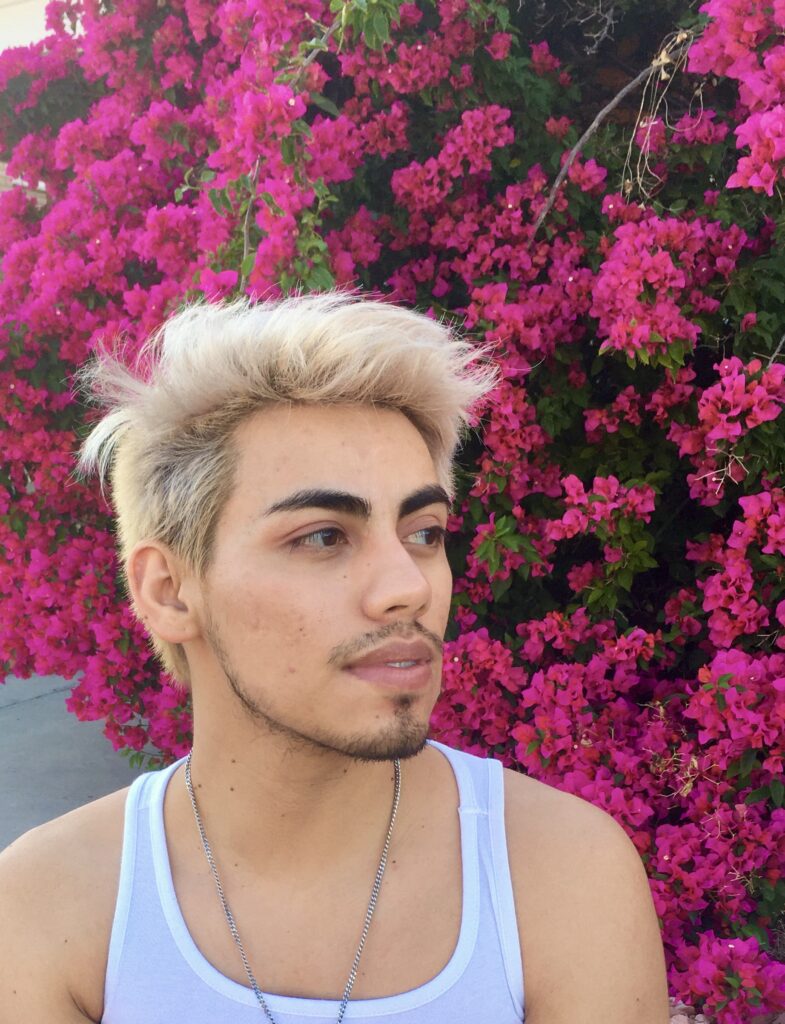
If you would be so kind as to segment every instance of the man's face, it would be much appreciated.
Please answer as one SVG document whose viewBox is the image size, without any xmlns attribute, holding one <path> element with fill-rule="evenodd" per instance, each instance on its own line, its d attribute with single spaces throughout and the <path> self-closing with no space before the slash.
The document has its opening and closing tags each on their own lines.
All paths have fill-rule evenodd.
<svg viewBox="0 0 785 1024">
<path fill-rule="evenodd" d="M 436 472 L 425 441 L 401 412 L 362 405 L 275 406 L 242 423 L 236 434 L 238 458 L 234 489 L 218 522 L 212 562 L 202 585 L 204 656 L 190 658 L 196 708 L 200 686 L 230 685 L 236 698 L 252 718 L 299 747 L 330 749 L 365 760 L 410 756 L 422 749 L 441 680 L 441 646 L 448 619 L 452 579 L 439 528 L 445 528 L 449 509 L 438 498 Z M 360 675 L 347 667 L 386 643 L 424 641 L 432 660 L 423 670 L 383 668 Z M 355 495 L 371 508 L 367 518 L 348 509 L 324 507 L 324 497 L 295 510 L 270 510 L 292 496 L 315 490 Z"/>
</svg>

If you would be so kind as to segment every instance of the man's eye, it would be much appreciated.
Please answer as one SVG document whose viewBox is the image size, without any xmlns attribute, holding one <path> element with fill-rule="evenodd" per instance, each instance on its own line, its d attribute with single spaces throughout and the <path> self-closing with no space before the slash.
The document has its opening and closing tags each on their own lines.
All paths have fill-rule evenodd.
<svg viewBox="0 0 785 1024">
<path fill-rule="evenodd" d="M 412 536 L 417 537 L 425 535 L 426 539 L 424 546 L 437 548 L 441 546 L 444 542 L 447 533 L 446 529 L 439 526 L 431 526 L 415 532 Z"/>
<path fill-rule="evenodd" d="M 338 539 L 345 536 L 342 530 L 335 528 L 323 528 L 298 538 L 290 543 L 290 550 L 309 547 L 319 550 L 326 550 L 339 546 Z M 417 540 L 418 546 L 437 548 L 443 545 L 447 532 L 445 528 L 438 526 L 432 526 L 417 531 L 410 536 L 424 539 L 421 541 Z"/>
<path fill-rule="evenodd" d="M 328 548 L 337 546 L 333 543 L 327 543 L 323 544 L 315 543 L 308 543 L 313 538 L 323 538 L 328 535 L 337 536 L 343 536 L 343 532 L 336 528 L 323 528 L 298 538 L 293 541 L 290 546 L 290 551 L 300 547 L 313 547 L 319 550 L 324 550 Z"/>
</svg>

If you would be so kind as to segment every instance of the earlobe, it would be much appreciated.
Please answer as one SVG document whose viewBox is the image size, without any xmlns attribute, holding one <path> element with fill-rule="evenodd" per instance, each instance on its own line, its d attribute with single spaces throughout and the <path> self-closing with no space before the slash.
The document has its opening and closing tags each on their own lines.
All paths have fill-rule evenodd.
<svg viewBox="0 0 785 1024">
<path fill-rule="evenodd" d="M 129 587 L 137 613 L 152 632 L 163 640 L 173 643 L 183 643 L 199 634 L 198 625 L 194 610 L 183 597 L 182 574 L 178 560 L 166 546 L 157 542 L 143 541 L 134 547 L 128 557 L 127 574 Z"/>
</svg>

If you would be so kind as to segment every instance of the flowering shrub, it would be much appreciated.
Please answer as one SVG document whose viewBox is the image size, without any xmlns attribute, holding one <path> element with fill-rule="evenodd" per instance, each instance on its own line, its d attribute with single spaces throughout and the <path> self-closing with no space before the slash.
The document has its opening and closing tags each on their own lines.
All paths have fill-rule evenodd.
<svg viewBox="0 0 785 1024">
<path fill-rule="evenodd" d="M 785 283 L 779 179 L 785 174 L 785 4 L 711 0 L 654 63 L 650 95 L 679 83 L 666 118 L 658 105 L 636 124 L 611 116 L 572 154 L 581 127 L 600 107 L 583 65 L 530 36 L 526 13 L 497 0 L 332 0 L 128 0 L 111 10 L 94 0 L 51 0 L 45 41 L 0 54 L 0 152 L 22 184 L 0 195 L 0 354 L 3 460 L 0 476 L 0 652 L 6 674 L 56 673 L 76 680 L 67 706 L 82 719 L 102 719 L 113 746 L 154 767 L 188 751 L 191 721 L 187 697 L 161 675 L 118 585 L 109 507 L 100 494 L 72 480 L 73 454 L 87 423 L 69 383 L 101 335 L 123 333 L 131 353 L 182 299 L 357 285 L 462 321 L 495 344 L 502 382 L 478 415 L 479 436 L 463 450 L 460 500 L 450 524 L 455 614 L 445 651 L 444 694 L 432 717 L 435 736 L 468 750 L 485 753 L 602 806 L 625 827 L 647 866 L 662 927 L 673 997 L 722 1024 L 744 1024 L 785 1009 L 785 477 L 783 318 Z M 628 142 L 647 160 L 657 187 L 629 173 Z M 46 185 L 41 203 L 25 186 Z"/>
</svg>

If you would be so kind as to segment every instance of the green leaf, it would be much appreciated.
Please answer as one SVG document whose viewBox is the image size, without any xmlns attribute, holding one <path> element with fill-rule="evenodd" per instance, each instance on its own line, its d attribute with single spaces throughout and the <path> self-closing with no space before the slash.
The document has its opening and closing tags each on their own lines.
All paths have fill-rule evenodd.
<svg viewBox="0 0 785 1024">
<path fill-rule="evenodd" d="M 333 116 L 338 117 L 340 112 L 337 106 L 328 98 L 318 93 L 311 93 L 310 100 L 317 106 Z"/>
<path fill-rule="evenodd" d="M 631 588 L 634 576 L 632 571 L 628 568 L 624 568 L 616 574 L 616 578 L 619 585 L 628 592 Z"/>
<path fill-rule="evenodd" d="M 232 204 L 226 189 L 209 189 L 208 194 L 211 204 L 217 213 L 221 214 L 224 212 L 233 213 Z"/>
<path fill-rule="evenodd" d="M 785 797 L 785 784 L 779 779 L 773 779 L 769 785 L 769 788 L 775 807 L 782 808 Z"/>
<path fill-rule="evenodd" d="M 475 523 L 481 522 L 485 517 L 485 510 L 483 504 L 479 498 L 474 497 L 469 499 L 469 511 Z"/>
<path fill-rule="evenodd" d="M 738 775 L 742 781 L 749 777 L 752 771 L 760 767 L 757 758 L 757 751 L 753 749 L 746 749 L 740 757 L 731 762 L 726 773 L 729 779 Z"/>
<path fill-rule="evenodd" d="M 380 8 L 376 8 L 373 12 L 371 17 L 374 33 L 380 44 L 388 43 L 390 41 L 389 26 L 389 18 L 385 11 Z"/>
<path fill-rule="evenodd" d="M 768 798 L 769 792 L 769 787 L 765 786 L 757 789 L 749 793 L 745 798 L 745 804 L 749 805 L 760 802 Z"/>
<path fill-rule="evenodd" d="M 305 283 L 310 290 L 321 290 L 326 291 L 332 289 L 335 283 L 334 277 L 326 266 L 319 265 L 312 268 L 308 275 Z"/>
<path fill-rule="evenodd" d="M 261 191 L 259 196 L 276 216 L 283 216 L 285 212 L 276 201 L 270 192 L 266 191 Z"/>
<path fill-rule="evenodd" d="M 281 140 L 280 147 L 282 160 L 285 164 L 290 165 L 294 164 L 296 157 L 296 144 L 295 139 L 291 136 L 286 136 Z"/>
<path fill-rule="evenodd" d="M 510 576 L 505 579 L 497 579 L 490 582 L 491 590 L 494 598 L 497 602 L 510 588 L 513 581 L 512 576 Z"/>
<path fill-rule="evenodd" d="M 363 27 L 362 33 L 365 44 L 370 50 L 376 50 L 380 49 L 380 42 L 377 37 L 372 23 L 368 22 Z"/>
<path fill-rule="evenodd" d="M 240 271 L 243 278 L 247 278 L 254 269 L 256 258 L 256 252 L 253 251 L 246 254 L 241 263 Z"/>
<path fill-rule="evenodd" d="M 741 927 L 741 937 L 755 937 L 762 949 L 767 950 L 770 948 L 768 936 L 764 928 L 754 923 L 748 923 Z"/>
</svg>

